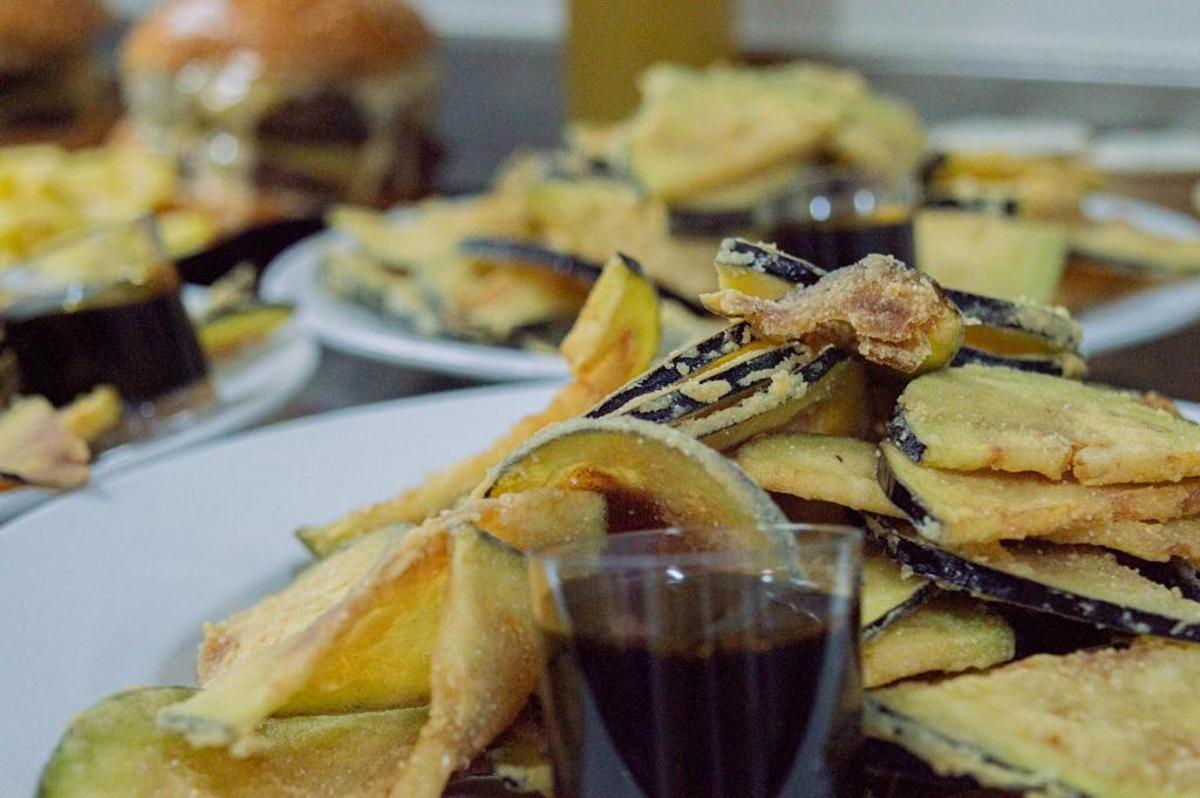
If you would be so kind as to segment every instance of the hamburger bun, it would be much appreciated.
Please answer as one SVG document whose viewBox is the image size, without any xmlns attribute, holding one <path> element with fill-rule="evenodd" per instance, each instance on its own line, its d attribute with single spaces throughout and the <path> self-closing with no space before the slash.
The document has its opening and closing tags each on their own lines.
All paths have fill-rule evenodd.
<svg viewBox="0 0 1200 798">
<path fill-rule="evenodd" d="M 399 69 L 430 52 L 435 38 L 419 14 L 398 0 L 170 0 L 146 17 L 131 33 L 123 47 L 122 60 L 125 67 L 173 72 L 192 62 L 219 62 L 245 51 L 254 52 L 262 69 L 267 72 L 287 72 L 349 77 Z"/>
<path fill-rule="evenodd" d="M 21 71 L 36 68 L 58 58 L 85 53 L 91 46 L 95 38 L 109 23 L 110 17 L 98 0 L 3 0 L 0 4 L 0 72 Z"/>
</svg>

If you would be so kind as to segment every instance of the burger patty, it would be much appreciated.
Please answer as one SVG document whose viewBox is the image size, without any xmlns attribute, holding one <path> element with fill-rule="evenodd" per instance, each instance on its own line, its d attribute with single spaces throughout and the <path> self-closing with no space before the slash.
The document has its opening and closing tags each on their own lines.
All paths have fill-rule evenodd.
<svg viewBox="0 0 1200 798">
<path fill-rule="evenodd" d="M 267 114 L 258 122 L 257 135 L 261 138 L 271 138 L 286 142 L 357 144 L 365 143 L 371 133 L 368 120 L 356 101 L 345 92 L 334 89 L 329 89 L 307 97 L 287 99 Z"/>
<path fill-rule="evenodd" d="M 0 72 L 0 123 L 7 126 L 26 125 L 49 126 L 71 124 L 80 113 L 80 98 L 70 91 L 61 70 L 54 68 L 41 68 L 16 71 Z"/>
<path fill-rule="evenodd" d="M 336 176 L 328 170 L 314 170 L 311 162 L 280 152 L 263 152 L 254 168 L 253 181 L 258 187 L 308 195 L 319 206 L 346 199 L 349 179 L 355 169 L 352 162 Z M 432 190 L 433 175 L 443 155 L 443 147 L 429 135 L 420 134 L 415 161 L 411 157 L 401 157 L 391 164 L 390 169 L 379 176 L 377 204 L 386 205 L 401 201 L 416 199 Z M 347 145 L 326 144 L 332 155 L 358 157 L 346 152 Z M 400 136 L 396 145 L 405 149 L 411 145 Z"/>
</svg>

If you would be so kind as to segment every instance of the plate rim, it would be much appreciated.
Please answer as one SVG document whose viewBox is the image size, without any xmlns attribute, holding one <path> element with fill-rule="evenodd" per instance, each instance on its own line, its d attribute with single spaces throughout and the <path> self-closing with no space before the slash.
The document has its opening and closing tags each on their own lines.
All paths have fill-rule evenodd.
<svg viewBox="0 0 1200 798">
<path fill-rule="evenodd" d="M 312 337 L 297 328 L 284 340 L 272 345 L 272 350 L 254 355 L 259 361 L 231 365 L 232 375 L 225 378 L 232 382 L 249 374 L 263 373 L 256 381 L 274 386 L 272 390 L 241 397 L 217 409 L 210 415 L 170 433 L 113 450 L 114 458 L 107 459 L 104 452 L 93 463 L 89 480 L 83 487 L 125 470 L 140 467 L 225 437 L 258 423 L 276 412 L 299 394 L 315 374 L 320 362 L 320 347 Z M 71 496 L 76 490 L 55 491 L 33 487 L 23 487 L 0 496 L 0 530 L 40 506 Z M 289 362 L 296 367 L 287 372 L 286 379 L 276 382 L 266 378 Z M 214 374 L 216 389 L 220 390 L 220 375 Z"/>
<path fill-rule="evenodd" d="M 316 272 L 320 265 L 320 250 L 338 237 L 335 231 L 326 230 L 297 242 L 283 251 L 269 263 L 260 280 L 261 295 L 269 301 L 285 301 L 297 304 L 301 325 L 327 345 L 344 352 L 399 366 L 417 367 L 440 373 L 498 382 L 563 378 L 569 374 L 565 361 L 558 355 L 456 340 L 443 337 L 429 337 L 405 330 L 366 309 L 327 293 L 316 282 Z"/>
</svg>

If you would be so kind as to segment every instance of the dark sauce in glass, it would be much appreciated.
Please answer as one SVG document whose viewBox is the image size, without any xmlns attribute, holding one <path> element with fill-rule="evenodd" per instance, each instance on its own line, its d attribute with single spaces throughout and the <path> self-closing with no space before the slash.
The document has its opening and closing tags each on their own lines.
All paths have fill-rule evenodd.
<svg viewBox="0 0 1200 798">
<path fill-rule="evenodd" d="M 828 270 L 849 266 L 872 253 L 891 255 L 910 266 L 915 266 L 913 227 L 910 218 L 899 221 L 873 221 L 869 218 L 833 219 L 827 222 L 803 221 L 781 221 L 771 232 L 769 237 L 782 250 Z"/>
<path fill-rule="evenodd" d="M 151 401 L 206 377 L 207 364 L 176 287 L 142 294 L 135 292 L 110 302 L 88 304 L 74 308 L 21 305 L 6 309 L 3 315 L 8 345 L 16 355 L 24 393 L 43 395 L 56 405 L 64 405 L 99 384 L 111 384 L 127 402 Z"/>
<path fill-rule="evenodd" d="M 854 757 L 860 744 L 860 682 L 858 674 L 856 625 L 845 619 L 858 617 L 847 602 L 806 588 L 769 583 L 747 574 L 715 573 L 654 589 L 655 611 L 669 630 L 665 640 L 632 630 L 609 639 L 548 633 L 546 678 L 543 691 L 555 769 L 557 798 L 637 797 L 664 798 L 757 798 L 862 795 L 863 788 Z M 565 584 L 565 597 L 572 619 L 613 610 L 599 595 L 611 595 L 612 585 L 595 581 L 612 577 L 586 577 Z M 724 604 L 742 606 L 701 633 L 698 608 Z"/>
</svg>

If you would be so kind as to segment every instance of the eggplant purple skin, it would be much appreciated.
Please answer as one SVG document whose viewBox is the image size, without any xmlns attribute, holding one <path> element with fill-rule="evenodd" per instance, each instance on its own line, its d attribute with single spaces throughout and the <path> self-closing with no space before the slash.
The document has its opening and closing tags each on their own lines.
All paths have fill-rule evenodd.
<svg viewBox="0 0 1200 798">
<path fill-rule="evenodd" d="M 860 629 L 860 636 L 862 641 L 867 642 L 873 640 L 885 631 L 890 625 L 904 617 L 932 598 L 939 589 L 931 583 L 927 583 L 902 602 L 889 610 L 883 615 Z"/>
<path fill-rule="evenodd" d="M 891 783 L 898 791 L 885 791 L 877 781 L 873 795 L 879 798 L 910 798 L 914 796 L 956 798 L 976 795 L 1016 797 L 1027 794 L 1025 789 L 1010 790 L 977 786 L 977 782 L 968 776 L 948 777 L 938 775 L 918 758 L 898 744 L 872 740 L 868 743 L 878 754 L 872 756 L 867 767 L 875 781 L 886 775 L 894 779 Z M 939 738 L 943 744 L 960 750 L 993 768 L 1011 772 L 1016 783 L 1033 784 L 1038 780 L 1032 772 L 1016 767 L 995 757 L 983 749 L 948 737 L 902 714 L 894 712 L 868 697 L 868 713 L 885 716 L 899 726 Z M 1043 780 L 1040 788 L 1062 798 L 1091 798 L 1088 794 L 1080 792 L 1058 781 Z"/>
<path fill-rule="evenodd" d="M 498 263 L 517 263 L 541 267 L 591 284 L 598 280 L 603 270 L 602 265 L 586 259 L 526 242 L 498 238 L 468 237 L 459 242 L 459 251 L 464 255 Z M 696 300 L 685 296 L 661 285 L 655 284 L 656 293 L 663 299 L 669 299 L 681 304 L 694 314 L 702 316 L 710 316 L 709 311 Z M 624 253 L 617 253 L 629 269 L 640 276 L 645 271 L 639 262 Z"/>
<path fill-rule="evenodd" d="M 586 414 L 586 418 L 599 418 L 614 414 L 634 400 L 682 382 L 691 375 L 719 359 L 749 344 L 753 339 L 753 332 L 749 324 L 740 322 L 723 329 L 707 338 L 674 353 L 666 360 L 608 396 Z"/>
<path fill-rule="evenodd" d="M 803 349 L 803 345 L 793 344 L 772 350 L 731 367 L 701 378 L 698 383 L 727 382 L 734 386 L 729 394 L 722 397 L 721 401 L 765 386 L 772 380 L 770 376 L 748 382 L 742 381 L 758 372 L 779 366 Z M 677 392 L 666 407 L 643 411 L 633 408 L 626 414 L 631 417 L 656 423 L 671 423 L 709 408 L 711 404 Z M 810 384 L 820 379 L 847 356 L 835 347 L 828 347 L 809 361 L 790 368 L 790 372 Z"/>
<path fill-rule="evenodd" d="M 760 246 L 741 239 L 726 239 L 722 244 L 717 259 L 719 264 L 723 254 L 728 253 L 744 256 L 749 255 L 752 259 L 749 264 L 740 263 L 736 264 L 766 274 L 779 278 L 794 285 L 812 286 L 828 273 L 825 270 L 807 261 L 784 252 Z"/>
<path fill-rule="evenodd" d="M 885 458 L 880 457 L 877 473 L 877 477 L 886 494 L 919 526 L 935 520 L 915 495 L 908 491 L 897 479 L 888 467 Z M 894 414 L 885 427 L 889 439 L 902 453 L 914 462 L 920 463 L 927 447 L 909 427 L 901 405 L 897 404 Z"/>
<path fill-rule="evenodd" d="M 596 282 L 603 268 L 597 263 L 565 253 L 545 248 L 535 244 L 507 239 L 489 238 L 464 238 L 459 245 L 459 250 L 463 255 L 501 263 L 513 262 L 543 267 L 555 272 L 589 282 Z"/>
<path fill-rule="evenodd" d="M 873 514 L 864 514 L 869 535 L 877 540 L 894 560 L 946 588 L 965 590 L 974 595 L 1070 619 L 1134 634 L 1146 634 L 1200 643 L 1200 624 L 1190 623 L 1144 611 L 1125 607 L 1103 600 L 1088 598 L 1006 573 L 955 554 L 904 529 L 903 522 Z"/>
<path fill-rule="evenodd" d="M 698 385 L 707 385 L 716 382 L 728 383 L 730 388 L 727 397 L 765 383 L 769 378 L 754 378 L 765 370 L 779 369 L 788 359 L 804 353 L 806 348 L 798 344 L 789 344 L 773 348 L 745 360 L 719 369 L 698 378 Z M 657 423 L 668 423 L 709 407 L 711 403 L 690 397 L 681 391 L 676 391 L 667 407 L 640 411 L 636 406 L 623 415 Z"/>
<path fill-rule="evenodd" d="M 1037 357 L 1007 357 L 964 346 L 960 348 L 951 362 L 949 367 L 957 367 L 970 364 L 976 364 L 992 366 L 1001 366 L 1023 371 L 1062 377 L 1066 375 L 1066 370 L 1061 360 L 1050 357 L 1045 358 Z"/>
<path fill-rule="evenodd" d="M 988 326 L 1022 332 L 1042 339 L 1062 349 L 1076 351 L 1080 344 L 1080 330 L 1073 323 L 1050 310 L 1034 306 L 1021 306 L 1008 301 L 942 287 L 943 296 L 964 316 Z M 1022 319 L 1033 314 L 1043 315 L 1046 321 L 1045 329 L 1035 329 L 1024 323 Z M 1059 327 L 1058 334 L 1051 331 Z"/>
</svg>

